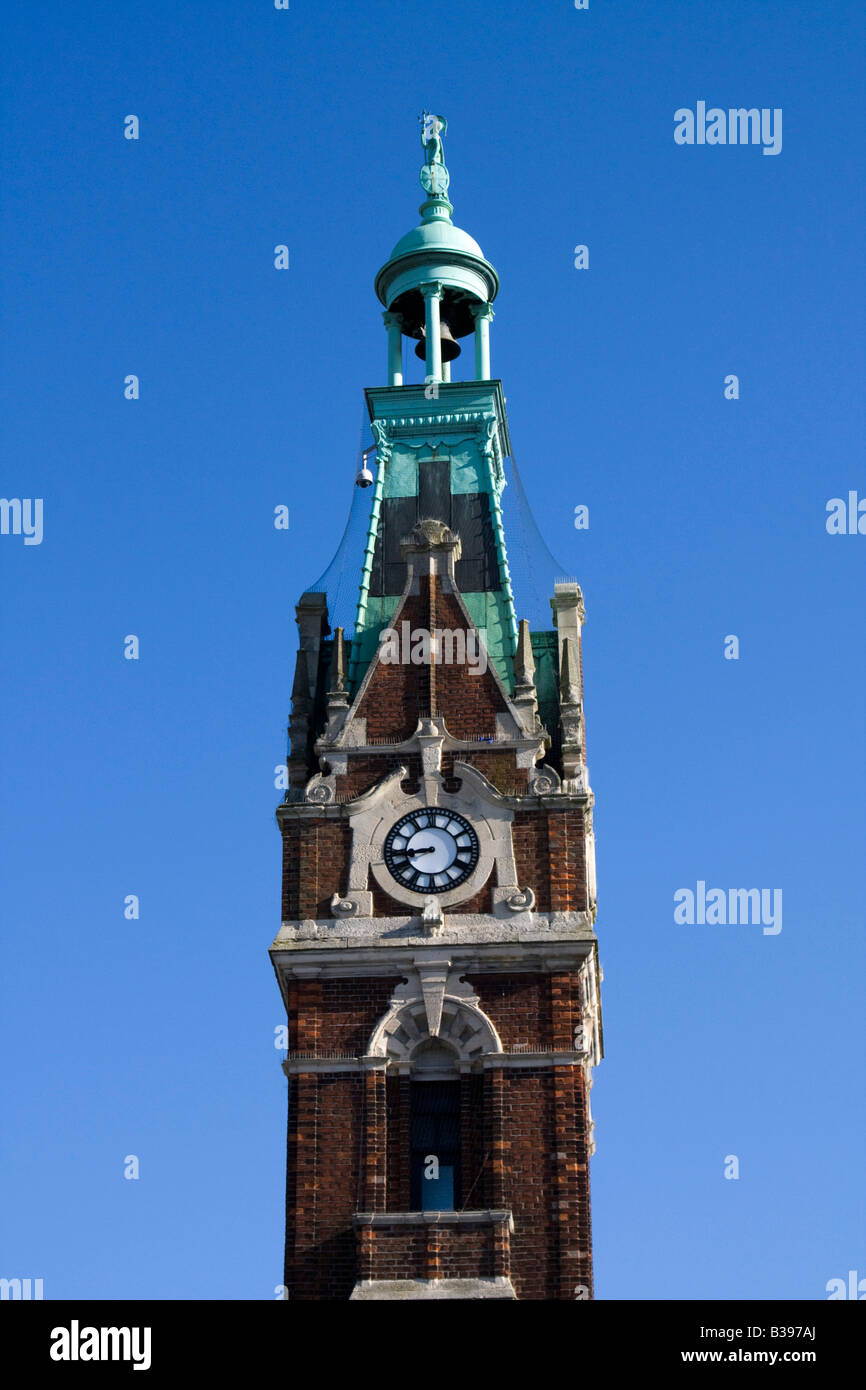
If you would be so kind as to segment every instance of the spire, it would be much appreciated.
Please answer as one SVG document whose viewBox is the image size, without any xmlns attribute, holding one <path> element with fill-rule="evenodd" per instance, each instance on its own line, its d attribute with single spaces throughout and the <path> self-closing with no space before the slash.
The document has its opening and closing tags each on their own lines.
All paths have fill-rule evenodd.
<svg viewBox="0 0 866 1390">
<path fill-rule="evenodd" d="M 500 278 L 476 241 L 452 222 L 444 144 L 448 123 L 443 116 L 424 111 L 418 121 L 424 157 L 419 179 L 428 198 L 420 209 L 422 221 L 398 241 L 374 281 L 388 335 L 388 384 L 367 389 L 370 424 L 376 443 L 376 464 L 348 677 L 348 690 L 354 695 L 377 649 L 378 634 L 386 627 L 403 593 L 407 572 L 401 543 L 414 524 L 436 518 L 462 539 L 462 555 L 455 562 L 454 584 L 466 601 L 474 626 L 486 633 L 486 648 L 501 678 L 510 689 L 518 634 L 506 549 L 501 500 L 510 445 L 502 384 L 491 375 L 490 326 Z M 425 363 L 421 380 L 403 380 L 403 338 L 415 340 L 415 355 Z M 533 725 L 536 698 L 531 681 L 523 695 L 527 720 Z M 474 374 L 473 355 L 459 344 L 474 338 Z"/>
</svg>

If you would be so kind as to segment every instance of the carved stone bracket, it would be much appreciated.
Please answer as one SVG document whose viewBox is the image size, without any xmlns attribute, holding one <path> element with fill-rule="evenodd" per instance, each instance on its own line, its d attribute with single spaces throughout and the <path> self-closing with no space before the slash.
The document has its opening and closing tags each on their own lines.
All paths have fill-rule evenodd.
<svg viewBox="0 0 866 1390">
<path fill-rule="evenodd" d="M 332 897 L 330 905 L 333 916 L 339 918 L 364 917 L 371 917 L 373 909 L 372 904 L 372 892 L 365 890 L 350 890 L 344 896 L 336 892 Z"/>
<path fill-rule="evenodd" d="M 536 795 L 552 794 L 560 791 L 562 783 L 558 773 L 554 768 L 548 765 L 543 765 L 535 768 L 529 779 L 529 792 Z"/>
<path fill-rule="evenodd" d="M 331 911 L 335 917 L 349 917 L 358 915 L 358 904 L 350 898 L 341 898 L 339 894 L 335 893 L 331 900 Z"/>
<path fill-rule="evenodd" d="M 441 905 L 435 896 L 431 895 L 425 899 L 421 917 L 421 926 L 423 935 L 435 936 L 440 934 L 444 927 L 445 923 Z"/>
<path fill-rule="evenodd" d="M 492 891 L 493 912 L 496 917 L 516 920 L 519 914 L 524 914 L 524 919 L 527 925 L 532 921 L 530 914 L 534 911 L 536 902 L 534 892 L 530 887 L 522 888 L 516 885 L 494 887 Z"/>
<path fill-rule="evenodd" d="M 532 911 L 535 906 L 535 895 L 531 888 L 514 890 L 510 896 L 503 900 L 505 906 L 510 912 Z"/>
<path fill-rule="evenodd" d="M 332 771 L 326 774 L 320 772 L 314 775 L 307 784 L 304 790 L 304 798 L 306 802 L 315 805 L 323 805 L 333 803 L 336 798 L 336 778 Z"/>
<path fill-rule="evenodd" d="M 437 1036 L 440 1029 L 446 985 L 449 976 L 450 962 L 447 958 L 436 961 L 419 962 L 416 967 L 419 976 L 429 1032 L 431 1036 Z M 441 921 L 441 909 L 438 915 Z"/>
<path fill-rule="evenodd" d="M 562 787 L 564 793 L 576 795 L 583 795 L 589 792 L 589 783 L 585 764 L 579 764 L 575 770 L 574 775 L 570 776 L 563 780 Z"/>
<path fill-rule="evenodd" d="M 393 446 L 393 442 L 389 439 L 388 431 L 385 423 L 380 420 L 373 420 L 370 425 L 377 447 L 377 452 L 380 465 L 387 465 L 390 461 Z"/>
</svg>

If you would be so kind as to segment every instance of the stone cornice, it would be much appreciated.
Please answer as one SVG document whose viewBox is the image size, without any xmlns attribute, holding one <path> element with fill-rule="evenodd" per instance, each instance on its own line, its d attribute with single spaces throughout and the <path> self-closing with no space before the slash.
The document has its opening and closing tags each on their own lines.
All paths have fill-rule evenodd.
<svg viewBox="0 0 866 1390">
<path fill-rule="evenodd" d="M 536 731 L 481 740 L 460 739 L 450 733 L 444 720 L 440 719 L 442 725 L 443 749 L 456 752 L 503 751 L 520 752 L 534 750 L 539 748 L 547 731 L 542 727 Z M 413 733 L 409 738 L 392 743 L 354 743 L 342 735 L 339 740 L 328 741 L 324 736 L 316 741 L 316 752 L 327 761 L 329 751 L 337 749 L 352 756 L 387 754 L 417 751 L 417 733 Z"/>
<path fill-rule="evenodd" d="M 535 793 L 529 791 L 517 794 L 497 793 L 502 807 L 517 811 L 544 809 L 553 812 L 562 812 L 572 809 L 585 809 L 592 804 L 593 793 L 588 789 L 580 792 L 566 790 Z M 354 814 L 357 803 L 368 791 L 345 800 L 319 804 L 296 800 L 280 803 L 274 812 L 279 826 L 288 821 L 300 819 L 336 819 Z M 349 749 L 350 754 L 389 754 L 405 751 L 405 745 L 372 745 Z M 499 742 L 470 745 L 474 748 L 498 751 L 504 746 Z M 468 746 L 464 743 L 459 746 L 466 751 Z"/>
<path fill-rule="evenodd" d="M 365 394 L 373 416 L 385 426 L 391 441 L 402 437 L 415 438 L 419 430 L 438 431 L 445 436 L 458 432 L 476 433 L 494 420 L 497 426 L 492 442 L 495 450 L 498 468 L 511 451 L 503 387 L 499 378 L 483 382 L 474 380 L 438 383 L 438 396 L 435 402 L 425 397 L 423 384 L 407 384 L 400 387 L 375 387 L 366 389 Z"/>
<path fill-rule="evenodd" d="M 459 1070 L 463 1072 L 477 1072 L 493 1069 L 515 1070 L 565 1067 L 585 1067 L 592 1064 L 591 1053 L 563 1050 L 498 1052 L 486 1054 L 473 1063 L 462 1063 Z M 290 1056 L 280 1064 L 286 1077 L 323 1073 L 337 1074 L 366 1072 L 371 1069 L 370 1059 L 362 1057 Z M 389 1074 L 410 1074 L 410 1065 L 376 1057 L 377 1068 Z"/>
<path fill-rule="evenodd" d="M 389 924 L 406 919 L 375 919 L 385 935 L 364 939 L 345 936 L 347 922 L 330 919 L 317 924 L 328 930 L 329 939 L 295 940 L 280 934 L 270 948 L 271 963 L 282 984 L 293 978 L 327 978 L 408 976 L 428 952 L 434 956 L 447 949 L 453 970 L 461 974 L 510 972 L 547 974 L 580 968 L 585 959 L 596 956 L 597 940 L 590 926 L 583 925 L 568 936 L 561 931 L 545 934 L 534 928 L 518 927 L 495 920 L 499 939 L 483 940 L 448 932 L 437 938 L 434 947 L 427 936 L 395 938 Z M 359 919 L 350 919 L 354 927 Z"/>
</svg>

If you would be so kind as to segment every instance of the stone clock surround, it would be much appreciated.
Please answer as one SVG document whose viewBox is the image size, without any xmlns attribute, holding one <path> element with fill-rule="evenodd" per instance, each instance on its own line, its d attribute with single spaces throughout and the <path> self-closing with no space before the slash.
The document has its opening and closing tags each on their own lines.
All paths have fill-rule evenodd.
<svg viewBox="0 0 866 1390">
<path fill-rule="evenodd" d="M 369 876 L 392 898 L 418 913 L 424 909 L 428 895 L 410 890 L 392 877 L 384 861 L 384 843 L 389 830 L 405 814 L 432 806 L 459 813 L 471 821 L 479 842 L 479 857 L 475 868 L 463 883 L 435 897 L 442 910 L 472 898 L 485 884 L 496 867 L 496 884 L 493 888 L 494 915 L 506 918 L 531 906 L 532 895 L 518 885 L 511 833 L 514 814 L 487 780 L 469 764 L 457 762 L 454 771 L 462 778 L 460 792 L 445 792 L 443 775 L 432 769 L 423 776 L 421 789 L 412 795 L 402 791 L 401 784 L 408 775 L 408 768 L 401 766 L 352 803 L 348 818 L 352 834 L 352 843 L 348 891 L 331 906 L 335 915 L 372 917 L 373 905 Z"/>
</svg>

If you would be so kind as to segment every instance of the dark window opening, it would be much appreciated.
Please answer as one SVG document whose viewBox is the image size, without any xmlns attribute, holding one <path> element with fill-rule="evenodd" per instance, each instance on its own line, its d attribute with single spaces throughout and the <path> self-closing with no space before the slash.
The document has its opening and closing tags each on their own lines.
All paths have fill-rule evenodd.
<svg viewBox="0 0 866 1390">
<path fill-rule="evenodd" d="M 410 1122 L 411 1144 L 411 1205 L 413 1210 L 455 1210 L 460 1199 L 460 1081 L 413 1081 L 411 1089 Z"/>
</svg>

